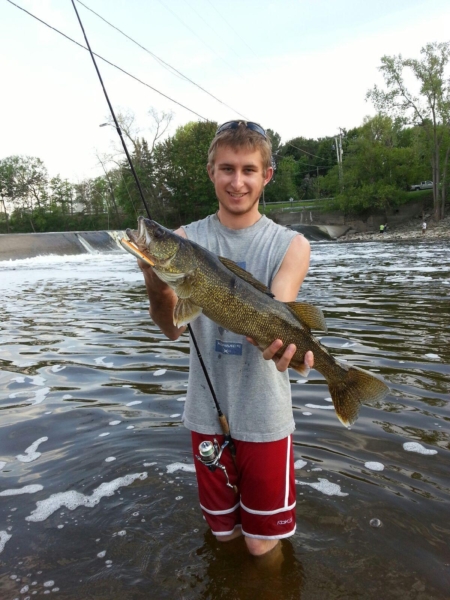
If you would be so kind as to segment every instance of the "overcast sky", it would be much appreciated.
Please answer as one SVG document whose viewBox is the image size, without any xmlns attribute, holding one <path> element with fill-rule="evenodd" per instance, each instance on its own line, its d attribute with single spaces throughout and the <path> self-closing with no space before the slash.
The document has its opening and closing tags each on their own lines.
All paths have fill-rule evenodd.
<svg viewBox="0 0 450 600">
<path fill-rule="evenodd" d="M 221 103 L 170 70 L 81 5 L 77 5 L 93 50 L 161 92 L 186 106 L 206 119 L 223 122 L 242 115 L 280 133 L 283 141 L 299 136 L 316 138 L 337 133 L 339 127 L 349 128 L 360 125 L 365 115 L 374 113 L 373 107 L 365 101 L 366 90 L 382 82 L 378 69 L 382 55 L 400 54 L 418 57 L 422 46 L 429 42 L 450 40 L 450 2 L 446 0 L 114 0 L 86 0 L 85 4 L 167 63 L 219 99 Z M 1 110 L 0 159 L 15 154 L 37 156 L 43 160 L 52 176 L 58 174 L 74 182 L 100 174 L 96 153 L 108 152 L 117 135 L 111 127 L 98 128 L 109 114 L 105 99 L 88 53 L 6 1 L 0 0 L 0 104 Z M 98 63 L 114 109 L 133 111 L 144 136 L 152 121 L 146 116 L 149 107 L 175 113 L 170 134 L 180 125 L 199 118 L 99 59 Z M 15 0 L 18 4 L 79 42 L 85 43 L 70 0 Z"/>
</svg>

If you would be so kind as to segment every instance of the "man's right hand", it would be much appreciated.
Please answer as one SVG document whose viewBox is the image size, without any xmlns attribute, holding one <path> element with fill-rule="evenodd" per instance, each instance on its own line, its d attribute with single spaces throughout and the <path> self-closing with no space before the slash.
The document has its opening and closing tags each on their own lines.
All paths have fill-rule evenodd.
<svg viewBox="0 0 450 600">
<path fill-rule="evenodd" d="M 186 327 L 178 328 L 173 323 L 173 314 L 177 299 L 175 292 L 164 282 L 157 276 L 153 268 L 142 260 L 138 260 L 138 265 L 142 272 L 150 304 L 149 311 L 150 316 L 154 322 L 169 339 L 176 340 L 184 331 Z"/>
</svg>

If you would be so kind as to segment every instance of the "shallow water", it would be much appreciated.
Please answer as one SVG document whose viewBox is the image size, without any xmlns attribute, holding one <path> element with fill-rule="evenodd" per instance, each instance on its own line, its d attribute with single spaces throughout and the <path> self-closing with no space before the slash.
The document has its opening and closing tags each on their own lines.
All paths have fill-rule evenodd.
<svg viewBox="0 0 450 600">
<path fill-rule="evenodd" d="M 450 244 L 339 244 L 314 244 L 311 269 L 302 291 L 302 298 L 322 306 L 330 329 L 322 341 L 339 357 L 383 375 L 392 388 L 384 403 L 362 407 L 360 418 L 350 431 L 342 427 L 333 413 L 323 377 L 314 370 L 306 383 L 291 371 L 296 431 L 294 435 L 297 468 L 297 534 L 283 544 L 284 562 L 280 574 L 272 574 L 245 554 L 241 544 L 219 546 L 208 532 L 199 512 L 188 433 L 180 423 L 188 373 L 188 337 L 169 342 L 149 320 L 142 278 L 131 256 L 120 254 L 46 257 L 0 263 L 1 324 L 0 377 L 0 600 L 49 595 L 62 598 L 203 599 L 337 599 L 358 598 L 445 599 L 450 588 L 449 518 L 450 266 Z"/>
</svg>

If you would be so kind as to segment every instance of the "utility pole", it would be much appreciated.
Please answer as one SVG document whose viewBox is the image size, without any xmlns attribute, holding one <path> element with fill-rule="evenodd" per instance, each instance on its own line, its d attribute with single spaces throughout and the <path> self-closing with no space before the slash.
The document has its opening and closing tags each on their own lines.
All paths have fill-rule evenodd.
<svg viewBox="0 0 450 600">
<path fill-rule="evenodd" d="M 342 130 L 343 129 L 339 128 L 340 134 L 339 132 L 339 137 L 335 137 L 335 146 L 336 150 L 338 167 L 339 171 L 339 177 L 341 190 L 342 192 L 343 186 L 343 173 L 342 158 L 343 154 L 342 141 Z"/>
</svg>

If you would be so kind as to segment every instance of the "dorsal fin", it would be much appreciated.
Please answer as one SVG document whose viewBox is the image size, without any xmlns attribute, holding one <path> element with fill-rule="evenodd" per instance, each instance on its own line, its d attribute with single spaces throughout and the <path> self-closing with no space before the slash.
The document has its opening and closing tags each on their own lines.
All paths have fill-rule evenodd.
<svg viewBox="0 0 450 600">
<path fill-rule="evenodd" d="M 288 302 L 286 304 L 292 311 L 302 324 L 305 325 L 310 329 L 312 329 L 327 332 L 327 327 L 323 313 L 321 309 L 310 304 L 299 302 Z"/>
<path fill-rule="evenodd" d="M 236 275 L 260 291 L 274 298 L 274 295 L 267 286 L 258 280 L 250 273 L 238 265 L 233 261 L 229 259 L 222 257 L 218 256 L 218 258 L 222 264 Z"/>
</svg>

